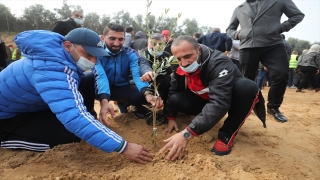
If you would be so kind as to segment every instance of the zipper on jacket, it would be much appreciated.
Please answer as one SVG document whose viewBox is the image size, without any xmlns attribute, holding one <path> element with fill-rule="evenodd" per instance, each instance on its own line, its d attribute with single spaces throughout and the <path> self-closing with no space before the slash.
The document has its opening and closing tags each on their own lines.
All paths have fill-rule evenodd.
<svg viewBox="0 0 320 180">
<path fill-rule="evenodd" d="M 116 57 L 114 55 L 114 64 L 115 62 L 114 67 L 114 78 L 113 85 L 115 85 L 116 77 Z"/>
</svg>

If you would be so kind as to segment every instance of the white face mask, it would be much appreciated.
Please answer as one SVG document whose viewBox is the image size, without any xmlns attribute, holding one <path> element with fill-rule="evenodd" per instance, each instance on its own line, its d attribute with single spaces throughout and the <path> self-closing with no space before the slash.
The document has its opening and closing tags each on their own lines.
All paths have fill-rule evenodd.
<svg viewBox="0 0 320 180">
<path fill-rule="evenodd" d="M 198 62 L 196 61 L 194 62 L 188 66 L 186 67 L 180 66 L 180 68 L 184 71 L 188 73 L 194 73 L 198 68 L 200 66 Z"/>
<path fill-rule="evenodd" d="M 83 20 L 82 19 L 74 18 L 74 20 L 78 25 L 82 25 L 83 24 Z"/>
<path fill-rule="evenodd" d="M 90 69 L 96 64 L 92 62 L 84 57 L 79 55 L 79 54 L 75 48 L 74 45 L 73 47 L 78 55 L 80 56 L 79 60 L 76 62 L 77 68 L 78 66 L 81 70 L 86 71 L 90 70 Z"/>
</svg>

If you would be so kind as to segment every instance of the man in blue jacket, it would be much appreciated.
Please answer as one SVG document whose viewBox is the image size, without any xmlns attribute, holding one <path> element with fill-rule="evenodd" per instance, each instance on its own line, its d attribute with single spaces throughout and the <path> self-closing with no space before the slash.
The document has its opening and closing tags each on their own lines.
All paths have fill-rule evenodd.
<svg viewBox="0 0 320 180">
<path fill-rule="evenodd" d="M 144 164 L 152 160 L 152 155 L 143 146 L 125 141 L 122 137 L 117 134 L 103 125 L 90 114 L 87 109 L 91 110 L 94 106 L 88 107 L 90 105 L 84 103 L 85 96 L 92 95 L 88 93 L 81 94 L 81 88 L 78 90 L 81 78 L 81 84 L 87 82 L 87 78 L 84 72 L 89 70 L 94 66 L 97 61 L 96 56 L 103 56 L 107 54 L 102 48 L 103 44 L 100 39 L 97 33 L 85 28 L 78 28 L 69 32 L 65 37 L 53 32 L 41 30 L 26 31 L 19 34 L 15 37 L 15 42 L 24 55 L 25 58 L 12 63 L 0 73 L 0 139 L 2 148 L 13 149 L 24 149 L 36 151 L 45 151 L 59 144 L 78 142 L 82 139 L 86 141 L 90 144 L 108 153 L 113 152 L 117 152 L 132 160 Z"/>
<path fill-rule="evenodd" d="M 134 50 L 127 46 L 123 46 L 125 39 L 125 35 L 124 26 L 118 24 L 110 23 L 103 29 L 103 39 L 105 42 L 105 47 L 106 55 L 98 57 L 98 60 L 93 72 L 96 78 L 97 95 L 101 105 L 100 116 L 100 121 L 107 125 L 108 125 L 106 116 L 109 112 L 113 118 L 115 115 L 113 107 L 108 101 L 112 100 L 116 101 L 125 107 L 132 105 L 136 106 L 137 110 L 133 113 L 141 118 L 146 118 L 153 113 L 143 106 L 145 104 L 151 103 L 157 108 L 162 107 L 163 103 L 160 97 L 156 100 L 156 98 L 148 88 L 148 82 L 142 82 L 140 79 L 140 69 L 138 63 L 141 60 L 139 54 Z M 130 71 L 133 79 L 134 84 L 130 84 Z"/>
</svg>

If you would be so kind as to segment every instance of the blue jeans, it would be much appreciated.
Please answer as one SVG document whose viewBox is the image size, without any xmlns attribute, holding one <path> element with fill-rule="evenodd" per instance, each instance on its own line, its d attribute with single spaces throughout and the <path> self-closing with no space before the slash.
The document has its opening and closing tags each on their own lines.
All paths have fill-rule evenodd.
<svg viewBox="0 0 320 180">
<path fill-rule="evenodd" d="M 261 90 L 263 85 L 266 82 L 264 81 L 268 81 L 270 86 L 271 86 L 272 81 L 270 75 L 269 77 L 269 73 L 262 68 L 260 69 L 259 70 L 257 77 L 257 84 L 260 90 Z"/>
</svg>

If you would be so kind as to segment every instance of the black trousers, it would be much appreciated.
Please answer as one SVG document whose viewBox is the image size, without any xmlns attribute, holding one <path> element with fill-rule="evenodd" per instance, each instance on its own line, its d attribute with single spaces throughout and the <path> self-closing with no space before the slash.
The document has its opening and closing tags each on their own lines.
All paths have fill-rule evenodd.
<svg viewBox="0 0 320 180">
<path fill-rule="evenodd" d="M 245 78 L 236 81 L 234 84 L 232 96 L 231 106 L 228 111 L 228 116 L 224 122 L 223 126 L 219 129 L 218 138 L 225 143 L 231 145 L 233 140 L 248 116 L 249 116 L 255 104 L 258 100 L 258 96 L 259 90 L 255 82 L 252 81 Z M 199 96 L 192 92 L 188 90 L 189 91 L 180 92 L 175 94 L 171 96 L 168 102 L 168 107 L 175 115 L 179 112 L 191 115 L 196 115 L 200 113 L 205 105 L 209 102 L 203 99 Z"/>
<path fill-rule="evenodd" d="M 11 118 L 5 119 L 0 119 L 0 136 L 1 146 L 4 148 L 14 149 L 18 148 L 36 151 L 44 151 L 53 147 L 57 145 L 75 142 L 79 142 L 81 138 L 79 138 L 65 128 L 63 124 L 59 121 L 54 113 L 52 113 L 50 109 L 44 111 L 23 113 Z M 84 99 L 84 103 L 89 111 L 93 109 L 94 103 L 93 101 L 87 101 L 95 97 L 94 93 L 94 89 L 86 88 L 90 86 L 94 86 L 94 84 L 88 84 L 93 76 L 91 73 L 87 73 L 81 76 L 81 81 L 78 88 Z"/>
<path fill-rule="evenodd" d="M 317 68 L 309 66 L 300 66 L 300 69 L 302 73 L 302 78 L 301 76 L 300 82 L 298 88 L 299 89 L 301 89 L 308 85 L 309 81 L 310 83 L 311 84 L 313 88 L 317 88 L 317 86 L 315 82 L 315 73 L 317 72 Z"/>
<path fill-rule="evenodd" d="M 240 50 L 240 56 L 241 70 L 244 76 L 250 80 L 254 81 L 257 74 L 258 64 L 259 66 L 259 61 L 268 68 L 272 82 L 268 95 L 268 100 L 267 107 L 272 108 L 278 108 L 281 106 L 286 88 L 288 79 L 288 74 L 289 66 L 288 57 L 286 53 L 285 47 L 283 43 L 272 46 L 256 48 L 246 48 Z M 262 96 L 261 92 L 260 94 L 261 98 Z"/>
</svg>

